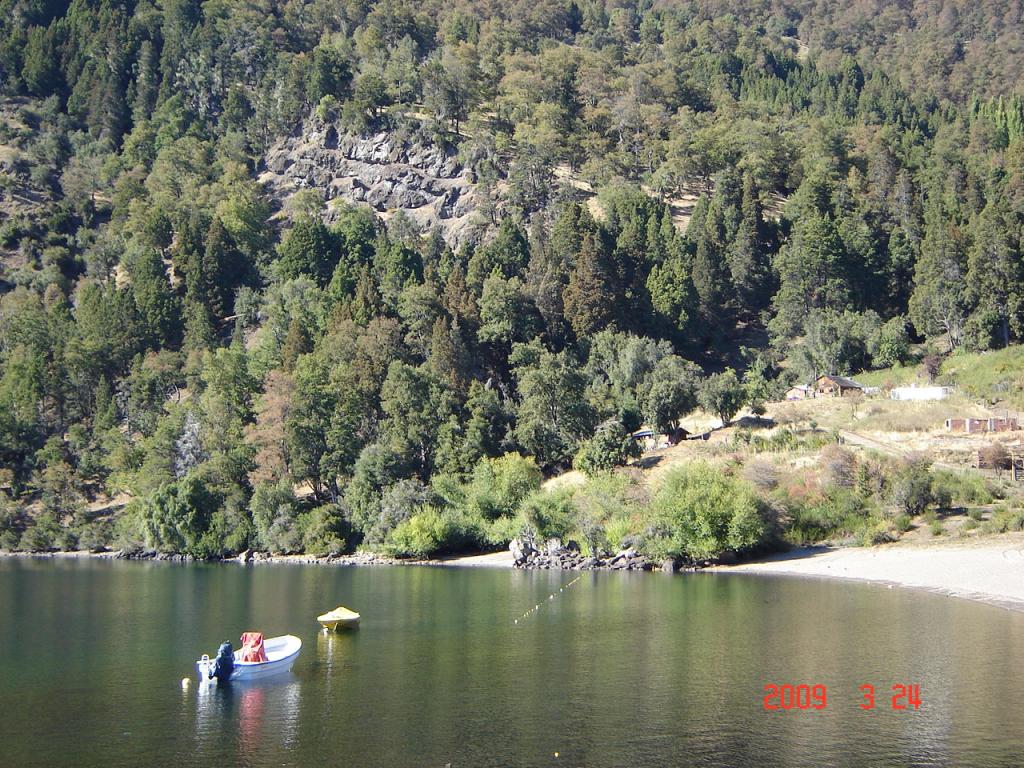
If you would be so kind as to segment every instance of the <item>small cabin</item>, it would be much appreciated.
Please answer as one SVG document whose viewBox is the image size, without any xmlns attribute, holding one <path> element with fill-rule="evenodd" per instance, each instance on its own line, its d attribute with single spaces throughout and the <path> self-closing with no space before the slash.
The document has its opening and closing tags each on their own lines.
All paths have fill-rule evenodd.
<svg viewBox="0 0 1024 768">
<path fill-rule="evenodd" d="M 818 378 L 815 383 L 815 392 L 817 396 L 832 397 L 843 397 L 864 394 L 864 386 L 851 379 L 844 377 L 832 375 L 823 375 Z"/>
<path fill-rule="evenodd" d="M 652 429 L 643 429 L 632 433 L 631 437 L 639 446 L 641 451 L 645 453 L 654 450 L 658 447 L 657 435 Z"/>
</svg>

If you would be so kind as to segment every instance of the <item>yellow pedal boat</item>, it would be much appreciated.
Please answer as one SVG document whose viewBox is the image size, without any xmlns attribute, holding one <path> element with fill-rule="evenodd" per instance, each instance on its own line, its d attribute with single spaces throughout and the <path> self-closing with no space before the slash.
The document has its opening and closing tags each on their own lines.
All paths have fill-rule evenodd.
<svg viewBox="0 0 1024 768">
<path fill-rule="evenodd" d="M 333 610 L 317 617 L 317 619 L 326 630 L 336 630 L 340 628 L 353 628 L 357 626 L 360 620 L 360 614 L 341 606 Z"/>
</svg>

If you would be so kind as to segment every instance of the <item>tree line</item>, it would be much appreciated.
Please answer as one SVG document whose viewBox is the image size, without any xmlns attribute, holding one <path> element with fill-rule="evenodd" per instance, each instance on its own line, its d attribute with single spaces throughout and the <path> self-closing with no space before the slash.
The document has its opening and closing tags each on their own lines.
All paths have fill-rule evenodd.
<svg viewBox="0 0 1024 768">
<path fill-rule="evenodd" d="M 251 546 L 282 550 L 390 543 L 409 534 L 410 520 L 440 525 L 426 510 L 474 510 L 442 539 L 498 544 L 538 477 L 576 466 L 594 475 L 628 460 L 636 448 L 628 436 L 643 424 L 668 434 L 698 405 L 728 421 L 745 404 L 757 409 L 793 380 L 907 361 L 915 342 L 938 352 L 1018 342 L 1023 328 L 1021 241 L 1024 222 L 1024 103 L 1010 84 L 966 74 L 976 55 L 953 50 L 945 64 L 958 77 L 942 87 L 880 55 L 836 12 L 821 43 L 810 33 L 829 11 L 803 2 L 736 9 L 717 3 L 524 2 L 499 11 L 483 3 L 153 2 L 0 2 L 0 86 L 6 116 L 0 138 L 10 150 L 3 171 L 0 428 L 6 544 L 131 541 L 210 556 Z M 327 224 L 318 194 L 298 195 L 282 213 L 257 180 L 266 148 L 311 120 L 354 132 L 385 129 L 453 148 L 485 192 L 474 243 L 453 251 L 435 231 L 415 232 L 399 214 L 386 225 L 368 209 L 337 207 Z M 954 36 L 991 28 L 990 51 L 1009 45 L 987 4 L 978 4 Z M 93 498 L 130 496 L 121 516 L 90 513 Z M 563 170 L 597 190 L 595 200 L 555 180 Z M 901 39 L 920 58 L 935 52 L 923 32 Z"/>
</svg>

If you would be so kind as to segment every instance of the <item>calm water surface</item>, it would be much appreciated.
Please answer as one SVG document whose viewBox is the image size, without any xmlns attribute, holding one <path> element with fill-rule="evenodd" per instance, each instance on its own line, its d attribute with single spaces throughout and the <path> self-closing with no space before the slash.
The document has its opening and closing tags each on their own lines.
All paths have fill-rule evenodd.
<svg viewBox="0 0 1024 768">
<path fill-rule="evenodd" d="M 0 766 L 446 766 L 1018 766 L 1024 764 L 1024 615 L 919 592 L 834 582 L 729 575 L 587 574 L 569 588 L 575 573 L 464 569 L 197 566 L 0 559 Z M 210 690 L 180 686 L 198 655 L 249 629 L 300 635 L 305 646 L 293 672 L 277 682 Z M 767 682 L 825 684 L 829 690 L 826 710 L 765 712 L 762 688 Z M 315 615 L 340 603 L 364 614 L 360 631 L 329 636 L 318 633 Z M 893 683 L 919 683 L 923 702 L 919 711 L 892 711 L 889 690 Z M 861 684 L 874 683 L 878 703 L 872 712 L 859 709 Z"/>
</svg>

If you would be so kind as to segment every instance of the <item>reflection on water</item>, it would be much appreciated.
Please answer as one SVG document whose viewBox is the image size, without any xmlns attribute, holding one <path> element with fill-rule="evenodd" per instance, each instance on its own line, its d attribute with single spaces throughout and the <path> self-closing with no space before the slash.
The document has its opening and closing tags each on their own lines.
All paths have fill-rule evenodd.
<svg viewBox="0 0 1024 768">
<path fill-rule="evenodd" d="M 0 562 L 0 766 L 15 768 L 174 768 L 319 766 L 342 754 L 352 766 L 385 767 L 652 766 L 966 766 L 982 768 L 1020 765 L 1024 746 L 1024 615 L 922 593 L 839 583 L 746 577 L 585 574 L 574 587 L 560 592 L 571 576 L 558 572 L 468 571 L 423 568 L 179 567 L 125 563 Z M 305 643 L 292 672 L 263 682 L 180 687 L 183 674 L 194 680 L 194 659 L 222 639 L 255 627 L 269 636 L 296 633 Z M 763 711 L 763 689 L 766 683 L 827 685 L 829 706 L 823 711 Z M 322 633 L 314 617 L 341 601 L 364 614 L 359 632 Z M 893 712 L 888 695 L 893 683 L 921 685 L 921 710 Z M 871 682 L 879 693 L 875 711 L 861 711 L 859 685 Z M 528 621 L 512 622 L 546 599 Z"/>
<path fill-rule="evenodd" d="M 260 681 L 220 684 L 200 684 L 194 698 L 198 752 L 216 754 L 222 752 L 227 744 L 236 744 L 235 752 L 248 764 L 252 764 L 259 755 L 269 750 L 288 747 L 296 738 L 300 718 L 301 684 L 290 672 Z"/>
</svg>

